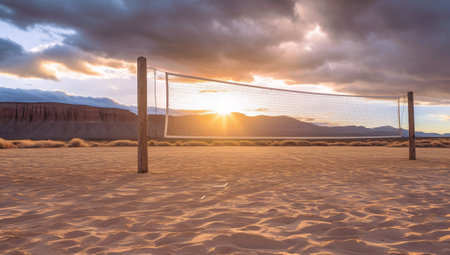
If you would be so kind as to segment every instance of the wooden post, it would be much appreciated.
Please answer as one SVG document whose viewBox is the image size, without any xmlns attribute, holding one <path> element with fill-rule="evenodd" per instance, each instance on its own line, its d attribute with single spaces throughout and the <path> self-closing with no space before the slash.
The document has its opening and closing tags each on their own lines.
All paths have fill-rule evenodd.
<svg viewBox="0 0 450 255">
<path fill-rule="evenodd" d="M 413 94 L 412 90 L 407 93 L 408 99 L 408 111 L 409 131 L 409 159 L 411 160 L 415 160 L 416 158 L 415 136 L 414 106 Z"/>
<path fill-rule="evenodd" d="M 147 126 L 147 69 L 146 58 L 141 56 L 137 60 L 137 83 L 138 99 L 137 97 L 138 103 L 138 173 L 148 173 L 148 158 L 147 131 L 148 133 Z"/>
</svg>

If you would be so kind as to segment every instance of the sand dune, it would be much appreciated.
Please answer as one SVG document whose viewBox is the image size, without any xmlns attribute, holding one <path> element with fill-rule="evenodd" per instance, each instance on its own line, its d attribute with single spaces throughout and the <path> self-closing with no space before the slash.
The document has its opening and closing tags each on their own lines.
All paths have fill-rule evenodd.
<svg viewBox="0 0 450 255">
<path fill-rule="evenodd" d="M 105 254 L 123 253 L 130 254 L 408 254 L 450 254 L 450 249 L 450 149 L 418 148 L 418 161 L 408 161 L 406 148 L 370 147 L 150 147 L 150 174 L 136 174 L 136 147 L 87 147 L 83 148 L 49 148 L 0 151 L 0 254 L 60 254 L 64 253 Z"/>
</svg>

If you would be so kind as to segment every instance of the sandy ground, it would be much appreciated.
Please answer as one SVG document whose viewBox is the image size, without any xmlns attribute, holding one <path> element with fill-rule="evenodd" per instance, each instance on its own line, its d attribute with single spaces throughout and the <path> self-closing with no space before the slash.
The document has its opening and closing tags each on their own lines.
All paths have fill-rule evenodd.
<svg viewBox="0 0 450 255">
<path fill-rule="evenodd" d="M 0 151 L 0 254 L 59 254 L 64 253 L 101 254 L 119 253 L 134 254 L 385 254 L 450 254 L 450 149 L 428 148 L 418 149 L 418 161 L 407 161 L 407 148 L 363 147 L 150 147 L 150 174 L 136 174 L 136 147 L 105 147 L 92 148 L 13 149 Z"/>
</svg>

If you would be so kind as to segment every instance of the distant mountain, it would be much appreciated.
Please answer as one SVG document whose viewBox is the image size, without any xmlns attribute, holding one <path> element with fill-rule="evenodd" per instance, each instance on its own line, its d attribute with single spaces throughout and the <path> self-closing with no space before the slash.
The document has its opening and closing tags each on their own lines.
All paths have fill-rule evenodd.
<svg viewBox="0 0 450 255">
<path fill-rule="evenodd" d="M 125 109 L 129 110 L 128 106 L 120 104 L 113 100 L 105 97 L 101 98 L 97 97 L 93 97 L 73 96 L 61 91 L 47 91 L 36 89 L 15 89 L 0 87 L 0 102 L 23 102 L 27 103 L 44 102 L 62 103 L 66 104 L 81 105 L 86 105 L 99 107 L 114 108 Z"/>
<path fill-rule="evenodd" d="M 300 121 L 294 118 L 286 116 L 248 116 L 241 113 L 233 113 L 224 116 L 213 114 L 174 116 L 170 117 L 168 123 L 168 134 L 172 135 L 187 136 L 215 136 L 219 137 L 223 136 L 238 137 L 287 137 L 350 137 L 387 136 L 395 136 L 399 134 L 399 129 L 390 128 L 372 129 L 361 126 L 340 126 L 336 127 L 318 126 L 311 123 Z"/>
<path fill-rule="evenodd" d="M 416 137 L 450 137 L 450 133 L 441 134 L 437 133 L 428 133 L 420 131 L 416 131 Z M 398 134 L 399 130 L 400 129 L 389 126 L 384 126 L 380 127 L 372 128 L 372 130 L 377 131 L 384 131 Z M 409 130 L 402 129 L 402 137 L 409 137 Z"/>
<path fill-rule="evenodd" d="M 78 96 L 70 95 L 64 92 L 60 91 L 47 91 L 36 89 L 15 89 L 0 87 L 0 102 L 12 102 L 35 103 L 44 103 L 48 102 L 53 103 L 59 103 L 77 105 L 84 105 L 107 108 L 111 108 L 124 109 L 132 112 L 137 113 L 137 106 L 130 106 L 121 104 L 109 98 L 105 97 L 90 97 Z M 148 107 L 148 114 L 155 114 L 155 107 Z M 157 108 L 156 114 L 165 114 L 165 109 Z"/>
</svg>

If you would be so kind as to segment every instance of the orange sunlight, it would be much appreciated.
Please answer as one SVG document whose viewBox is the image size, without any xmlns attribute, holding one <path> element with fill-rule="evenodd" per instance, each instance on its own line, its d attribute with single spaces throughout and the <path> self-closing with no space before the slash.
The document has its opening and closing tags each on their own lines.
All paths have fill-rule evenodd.
<svg viewBox="0 0 450 255">
<path fill-rule="evenodd" d="M 229 96 L 221 96 L 214 106 L 212 107 L 212 111 L 220 115 L 224 116 L 228 115 L 233 112 L 242 112 L 242 109 L 240 109 L 239 104 L 236 100 Z"/>
</svg>

